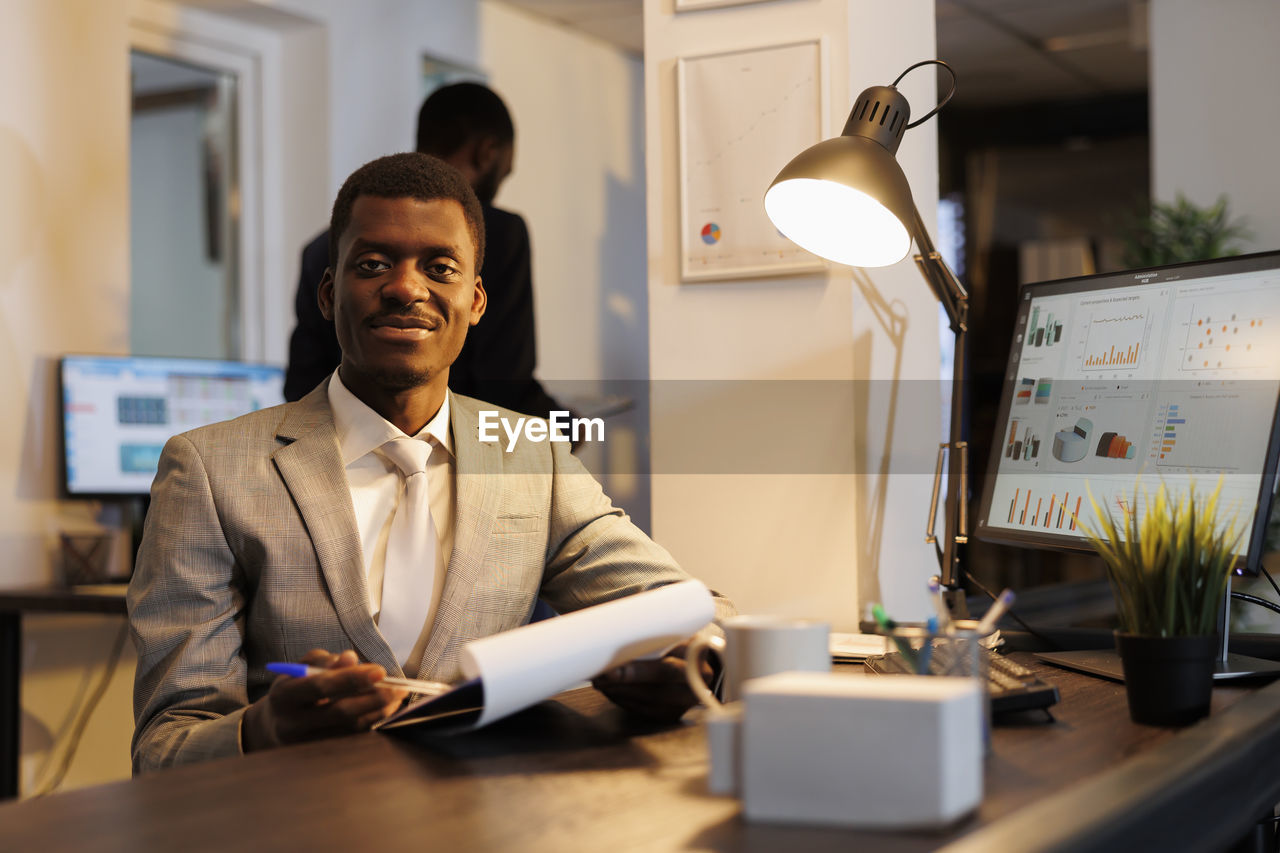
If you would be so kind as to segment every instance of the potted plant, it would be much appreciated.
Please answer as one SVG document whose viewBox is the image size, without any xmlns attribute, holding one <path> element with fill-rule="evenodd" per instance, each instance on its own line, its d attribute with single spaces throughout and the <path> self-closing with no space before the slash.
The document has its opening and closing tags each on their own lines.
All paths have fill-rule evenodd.
<svg viewBox="0 0 1280 853">
<path fill-rule="evenodd" d="M 1208 714 L 1219 639 L 1216 631 L 1242 530 L 1235 517 L 1219 516 L 1221 480 L 1206 501 L 1198 500 L 1194 484 L 1182 499 L 1172 502 L 1163 482 L 1153 497 L 1141 489 L 1144 511 L 1140 522 L 1136 511 L 1128 508 L 1117 522 L 1109 508 L 1104 510 L 1090 494 L 1097 526 L 1083 524 L 1081 529 L 1103 560 L 1116 602 L 1119 626 L 1115 636 L 1123 667 L 1131 720 L 1154 725 L 1186 725 Z"/>
<path fill-rule="evenodd" d="M 1239 241 L 1250 239 L 1251 233 L 1242 221 L 1232 220 L 1229 214 L 1227 197 L 1222 194 L 1212 206 L 1200 207 L 1178 192 L 1173 203 L 1154 201 L 1140 213 L 1136 215 L 1124 234 L 1123 263 L 1131 269 L 1202 260 L 1239 254 Z"/>
</svg>

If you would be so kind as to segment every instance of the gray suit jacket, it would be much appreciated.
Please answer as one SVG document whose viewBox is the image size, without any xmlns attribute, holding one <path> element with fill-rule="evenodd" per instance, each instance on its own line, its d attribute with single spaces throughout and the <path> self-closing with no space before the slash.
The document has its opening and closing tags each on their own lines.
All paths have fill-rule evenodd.
<svg viewBox="0 0 1280 853">
<path fill-rule="evenodd" d="M 369 614 L 361 546 L 325 383 L 301 400 L 173 437 L 165 447 L 128 596 L 129 616 L 138 658 L 134 692 L 135 731 L 132 750 L 135 771 L 240 753 L 239 726 L 246 706 L 265 693 L 273 676 L 263 668 L 268 661 L 295 661 L 310 649 L 352 650 L 397 676 L 403 672 Z M 456 457 L 455 542 L 442 596 L 421 664 L 422 677 L 446 682 L 459 679 L 459 649 L 469 641 L 527 623 L 539 595 L 563 613 L 687 578 L 669 554 L 632 525 L 563 443 L 522 443 L 508 454 L 501 443 L 479 443 L 477 410 L 497 408 L 456 394 L 450 407 Z M 733 612 L 728 602 L 717 600 L 721 613 Z"/>
</svg>

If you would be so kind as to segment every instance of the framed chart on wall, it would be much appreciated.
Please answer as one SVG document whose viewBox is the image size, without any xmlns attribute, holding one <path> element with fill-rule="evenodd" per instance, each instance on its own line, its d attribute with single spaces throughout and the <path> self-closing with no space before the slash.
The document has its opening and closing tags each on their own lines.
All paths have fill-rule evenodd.
<svg viewBox="0 0 1280 853">
<path fill-rule="evenodd" d="M 774 176 L 794 155 L 819 141 L 825 124 L 826 85 L 820 40 L 816 40 L 679 59 L 677 67 L 681 210 L 681 281 L 706 281 L 816 272 L 825 268 L 823 261 L 790 242 L 775 229 L 764 212 L 763 195 Z"/>
</svg>

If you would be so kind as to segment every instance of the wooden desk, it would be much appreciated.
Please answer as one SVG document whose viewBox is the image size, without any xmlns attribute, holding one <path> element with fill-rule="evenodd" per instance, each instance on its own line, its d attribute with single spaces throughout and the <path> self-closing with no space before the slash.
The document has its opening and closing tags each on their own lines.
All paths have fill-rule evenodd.
<svg viewBox="0 0 1280 853">
<path fill-rule="evenodd" d="M 0 800 L 16 798 L 19 791 L 21 709 L 22 615 L 29 612 L 126 614 L 123 583 L 119 588 L 87 588 L 81 589 L 49 588 L 0 591 Z"/>
<path fill-rule="evenodd" d="M 358 735 L 166 771 L 141 778 L 0 807 L 0 849 L 100 851 L 261 849 L 280 850 L 446 849 L 467 851 L 616 850 L 842 851 L 999 850 L 1220 849 L 1238 837 L 1280 797 L 1280 684 L 1256 690 L 1234 687 L 1216 689 L 1213 715 L 1200 725 L 1180 731 L 1135 726 L 1128 721 L 1121 685 L 1041 666 L 1062 690 L 1055 723 L 998 726 L 986 770 L 987 794 L 978 814 L 947 833 L 873 833 L 746 823 L 735 799 L 705 794 L 706 763 L 701 728 L 692 724 L 660 729 L 638 725 L 589 689 L 574 691 L 474 734 L 416 744 L 380 734 Z"/>
</svg>

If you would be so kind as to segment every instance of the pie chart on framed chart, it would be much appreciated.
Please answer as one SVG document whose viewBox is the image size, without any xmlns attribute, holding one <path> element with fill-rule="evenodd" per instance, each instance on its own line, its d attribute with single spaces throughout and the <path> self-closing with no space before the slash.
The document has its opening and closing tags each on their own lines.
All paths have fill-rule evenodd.
<svg viewBox="0 0 1280 853">
<path fill-rule="evenodd" d="M 722 236 L 722 232 L 720 226 L 712 221 L 703 226 L 700 233 L 701 238 L 704 243 L 708 245 L 714 245 L 719 242 Z"/>
</svg>

